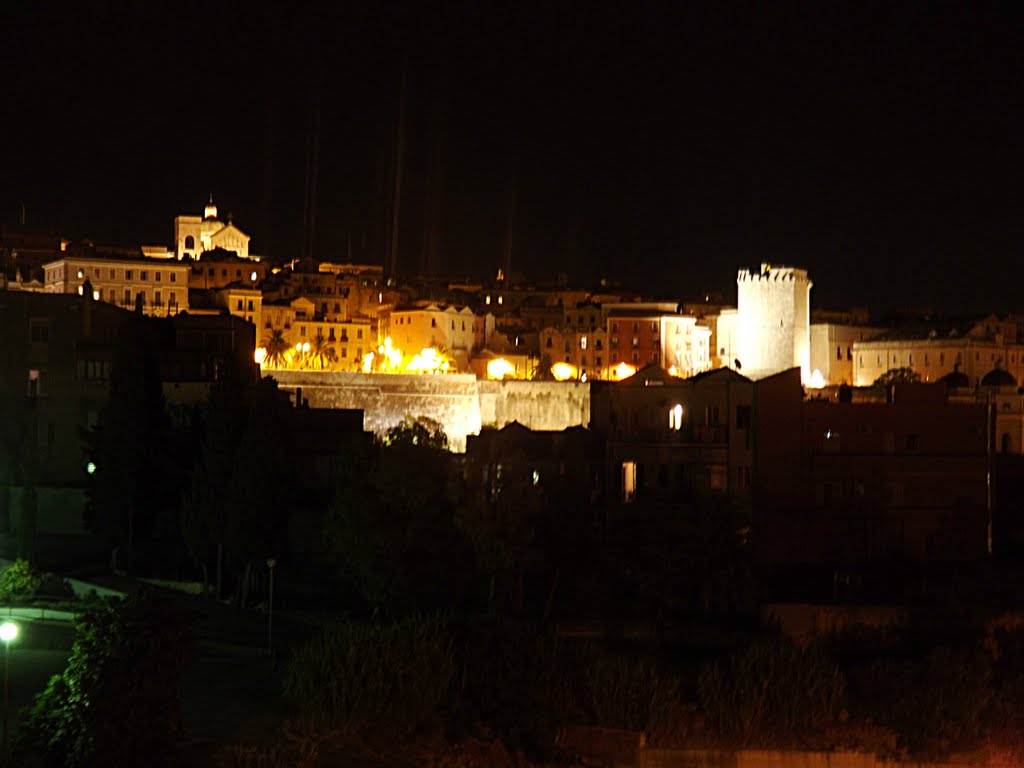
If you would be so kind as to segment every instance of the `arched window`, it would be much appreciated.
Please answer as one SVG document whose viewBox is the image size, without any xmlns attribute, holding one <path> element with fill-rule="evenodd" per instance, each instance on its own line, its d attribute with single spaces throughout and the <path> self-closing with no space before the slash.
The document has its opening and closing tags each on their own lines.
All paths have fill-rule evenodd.
<svg viewBox="0 0 1024 768">
<path fill-rule="evenodd" d="M 189 250 L 194 249 L 195 245 L 194 236 L 188 235 L 185 239 L 184 244 L 184 248 Z"/>
</svg>

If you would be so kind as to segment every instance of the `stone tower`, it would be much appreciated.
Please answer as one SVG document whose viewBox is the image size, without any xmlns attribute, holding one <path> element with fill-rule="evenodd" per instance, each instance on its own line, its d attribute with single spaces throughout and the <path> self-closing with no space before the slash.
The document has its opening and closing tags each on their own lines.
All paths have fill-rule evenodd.
<svg viewBox="0 0 1024 768">
<path fill-rule="evenodd" d="M 810 346 L 809 297 L 812 284 L 805 269 L 762 264 L 759 273 L 741 269 L 738 274 L 738 314 L 737 345 L 742 374 L 753 379 L 758 379 L 795 367 L 801 368 L 801 377 L 804 382 L 809 380 Z"/>
</svg>

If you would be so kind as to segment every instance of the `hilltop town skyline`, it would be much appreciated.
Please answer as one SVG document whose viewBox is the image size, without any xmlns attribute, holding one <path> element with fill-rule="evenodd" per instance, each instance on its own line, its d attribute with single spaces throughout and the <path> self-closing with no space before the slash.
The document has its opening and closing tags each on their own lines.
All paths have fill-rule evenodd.
<svg viewBox="0 0 1024 768">
<path fill-rule="evenodd" d="M 30 5 L 4 10 L 9 41 L 0 58 L 12 78 L 4 133 L 6 182 L 0 193 L 0 224 L 33 228 L 120 246 L 167 240 L 167 213 L 200 206 L 211 192 L 249 228 L 256 251 L 283 263 L 309 252 L 324 260 L 387 263 L 393 240 L 401 274 L 458 274 L 484 278 L 507 264 L 532 277 L 563 271 L 577 279 L 594 274 L 681 296 L 730 287 L 736 267 L 767 262 L 805 265 L 818 279 L 817 300 L 822 306 L 925 307 L 944 313 L 1020 310 L 1012 279 L 1021 245 L 1020 136 L 1024 123 L 1018 104 L 1020 14 L 1017 9 L 794 6 L 784 13 L 735 15 L 727 9 L 596 11 L 406 7 L 397 5 L 337 10 L 314 18 L 283 10 L 272 18 L 202 6 L 173 15 L 140 8 L 100 12 L 82 8 L 51 14 Z M 393 238 L 392 187 L 401 180 L 398 236 Z M 403 169 L 394 172 L 400 143 Z"/>
</svg>

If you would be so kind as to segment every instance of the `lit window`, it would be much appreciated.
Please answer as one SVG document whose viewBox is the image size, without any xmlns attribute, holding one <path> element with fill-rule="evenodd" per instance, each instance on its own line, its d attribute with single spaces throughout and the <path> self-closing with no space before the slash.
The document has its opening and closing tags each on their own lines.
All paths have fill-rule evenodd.
<svg viewBox="0 0 1024 768">
<path fill-rule="evenodd" d="M 497 302 L 500 306 L 501 305 L 503 304 L 503 298 L 502 296 L 498 296 Z"/>
<path fill-rule="evenodd" d="M 580 346 L 582 350 L 586 350 L 587 348 L 587 336 L 582 336 L 580 340 Z"/>
<path fill-rule="evenodd" d="M 682 419 L 683 409 L 681 404 L 676 404 L 669 410 L 669 428 L 672 430 L 677 431 L 681 429 L 682 425 Z"/>
<path fill-rule="evenodd" d="M 635 501 L 637 485 L 637 469 L 636 462 L 632 461 L 628 461 L 622 463 L 622 474 L 623 502 L 628 503 Z"/>
</svg>

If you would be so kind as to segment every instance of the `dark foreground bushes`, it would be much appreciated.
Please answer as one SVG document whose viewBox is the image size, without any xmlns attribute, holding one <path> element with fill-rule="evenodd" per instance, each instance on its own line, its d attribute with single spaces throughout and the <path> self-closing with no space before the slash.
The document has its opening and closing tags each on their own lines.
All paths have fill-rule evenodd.
<svg viewBox="0 0 1024 768">
<path fill-rule="evenodd" d="M 109 766 L 157 768 L 167 762 L 182 734 L 182 701 L 185 669 L 196 654 L 192 620 L 175 601 L 147 593 L 138 593 L 120 600 L 98 600 L 76 619 L 74 642 L 66 670 L 52 678 L 44 691 L 37 695 L 18 732 L 12 764 L 30 768 L 86 768 Z"/>
<path fill-rule="evenodd" d="M 783 743 L 800 739 L 811 732 L 834 722 L 843 706 L 846 686 L 844 675 L 837 665 L 819 650 L 802 648 L 782 637 L 752 643 L 724 660 L 707 666 L 700 674 L 698 684 L 700 703 L 713 730 L 736 745 Z"/>
<path fill-rule="evenodd" d="M 530 624 L 483 616 L 457 628 L 438 617 L 415 617 L 383 624 L 353 624 L 340 631 L 317 638 L 300 649 L 289 663 L 284 688 L 306 721 L 323 730 L 403 738 L 445 717 L 447 726 L 471 732 L 481 725 L 501 739 L 510 750 L 538 756 L 552 752 L 559 730 L 569 721 L 594 723 L 611 727 L 645 729 L 658 712 L 679 703 L 679 681 L 640 660 L 597 653 L 587 645 L 557 639 L 552 633 Z"/>
<path fill-rule="evenodd" d="M 450 692 L 455 669 L 454 637 L 444 618 L 415 616 L 387 624 L 351 624 L 339 631 L 316 638 L 298 650 L 290 661 L 285 678 L 285 693 L 307 719 L 322 729 L 352 731 L 373 727 L 383 727 L 404 736 L 433 719 Z"/>
</svg>

